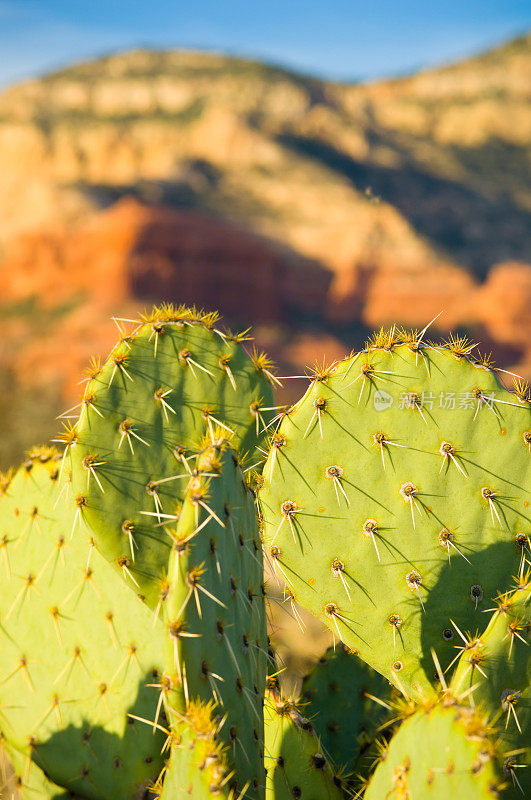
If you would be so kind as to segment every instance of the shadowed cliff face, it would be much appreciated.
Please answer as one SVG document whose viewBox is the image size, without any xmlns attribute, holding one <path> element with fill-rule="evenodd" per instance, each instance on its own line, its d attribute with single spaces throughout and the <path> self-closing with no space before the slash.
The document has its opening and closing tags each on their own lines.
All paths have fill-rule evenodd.
<svg viewBox="0 0 531 800">
<path fill-rule="evenodd" d="M 165 209 L 146 210 L 130 255 L 130 295 L 136 299 L 156 302 L 162 297 L 173 297 L 185 303 L 220 309 L 221 313 L 232 319 L 253 320 L 255 324 L 289 322 L 290 316 L 313 315 L 318 319 L 324 315 L 327 293 L 333 275 L 316 261 L 296 254 L 287 247 L 203 214 Z"/>
<path fill-rule="evenodd" d="M 486 339 L 499 358 L 531 375 L 531 265 L 531 196 L 529 176 L 531 38 L 523 37 L 479 57 L 403 79 L 364 85 L 331 84 L 254 62 L 196 52 L 130 52 L 83 64 L 7 89 L 0 98 L 0 370 L 10 390 L 4 394 L 3 420 L 24 408 L 14 451 L 4 423 L 0 423 L 4 462 L 27 441 L 49 435 L 44 405 L 54 411 L 77 400 L 79 375 L 90 355 L 106 353 L 117 332 L 110 315 L 131 316 L 153 301 L 187 302 L 222 310 L 228 324 L 259 323 L 259 342 L 281 360 L 284 370 L 298 370 L 326 354 L 335 358 L 361 343 L 368 328 L 391 321 L 422 327 L 442 310 L 441 328 L 461 326 Z"/>
<path fill-rule="evenodd" d="M 354 187 L 370 187 L 373 194 L 398 210 L 414 229 L 436 249 L 450 254 L 456 262 L 483 279 L 492 263 L 509 258 L 525 258 L 529 253 L 529 231 L 531 227 L 531 209 L 519 207 L 503 190 L 494 194 L 468 184 L 435 173 L 427 167 L 412 160 L 406 147 L 388 133 L 371 130 L 368 135 L 376 146 L 383 146 L 395 151 L 396 161 L 389 165 L 353 158 L 319 139 L 286 134 L 278 137 L 281 143 L 295 152 L 312 159 L 345 179 Z M 504 155 L 507 161 L 515 160 L 525 164 L 526 149 L 506 144 Z M 496 148 L 496 140 L 486 143 L 485 149 Z"/>
<path fill-rule="evenodd" d="M 147 305 L 166 299 L 218 309 L 230 319 L 272 323 L 288 321 L 291 314 L 323 316 L 332 273 L 317 262 L 292 251 L 285 245 L 254 234 L 226 221 L 201 212 L 144 205 L 133 199 L 122 199 L 87 223 L 72 231 L 58 230 L 20 235 L 6 244 L 0 278 L 0 296 L 11 303 L 23 302 L 32 296 L 44 307 L 53 308 L 61 301 L 78 305 L 81 299 L 112 311 L 129 301 Z"/>
</svg>

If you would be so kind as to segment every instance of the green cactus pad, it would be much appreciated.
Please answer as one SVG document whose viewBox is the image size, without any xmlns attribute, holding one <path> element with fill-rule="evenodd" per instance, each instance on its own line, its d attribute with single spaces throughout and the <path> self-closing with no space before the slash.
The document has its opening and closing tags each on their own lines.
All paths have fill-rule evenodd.
<svg viewBox="0 0 531 800">
<path fill-rule="evenodd" d="M 531 590 L 528 576 L 523 575 L 516 591 L 502 594 L 496 599 L 494 612 L 486 629 L 481 635 L 466 636 L 460 642 L 462 654 L 452 680 L 452 686 L 455 692 L 463 692 L 473 686 L 470 702 L 488 711 L 492 722 L 496 724 L 504 775 L 511 788 L 504 793 L 504 797 L 514 798 L 531 796 L 531 762 L 529 746 L 531 741 L 531 662 L 529 642 L 529 634 L 531 629 L 530 604 Z"/>
<path fill-rule="evenodd" d="M 342 789 L 345 784 L 341 777 L 334 773 L 323 752 L 320 740 L 313 730 L 311 722 L 298 711 L 296 703 L 282 697 L 273 685 L 268 690 L 264 707 L 266 783 L 266 800 L 341 800 L 344 796 Z"/>
<path fill-rule="evenodd" d="M 262 460 L 255 447 L 266 437 L 263 430 L 273 415 L 272 376 L 269 360 L 256 354 L 250 358 L 236 337 L 217 329 L 217 315 L 198 314 L 192 309 L 157 308 L 130 335 L 124 335 L 102 367 L 96 364 L 90 370 L 79 418 L 74 427 L 67 426 L 63 438 L 71 455 L 74 493 L 83 516 L 92 529 L 101 553 L 120 570 L 127 564 L 127 581 L 133 589 L 144 594 L 149 605 L 156 605 L 157 583 L 167 566 L 170 543 L 159 525 L 177 511 L 185 491 L 189 458 L 197 453 L 198 443 L 205 433 L 220 425 L 234 433 L 234 442 L 241 452 L 248 452 L 252 463 Z"/>
<path fill-rule="evenodd" d="M 423 345 L 422 336 L 412 335 L 399 342 L 395 332 L 376 335 L 365 350 L 331 367 L 317 370 L 305 395 L 287 414 L 273 439 L 271 452 L 264 470 L 265 484 L 261 494 L 267 552 L 281 569 L 297 602 L 323 619 L 334 634 L 400 689 L 409 693 L 429 690 L 435 676 L 429 650 L 434 647 L 445 669 L 454 657 L 455 634 L 450 618 L 464 631 L 482 625 L 482 612 L 496 592 L 505 588 L 518 568 L 521 551 L 516 537 L 531 530 L 531 413 L 528 388 L 517 383 L 514 394 L 504 389 L 485 361 L 473 361 L 467 340 L 453 338 L 445 345 Z"/>
<path fill-rule="evenodd" d="M 159 773 L 162 763 L 161 750 L 163 735 L 128 714 L 153 721 L 159 691 L 147 685 L 159 683 L 155 670 L 163 664 L 165 633 L 162 622 L 152 621 L 152 614 L 136 595 L 125 588 L 121 579 L 98 552 L 82 522 L 72 532 L 74 513 L 58 487 L 59 457 L 54 451 L 36 450 L 7 486 L 0 500 L 0 526 L 2 589 L 0 596 L 0 717 L 3 734 L 10 745 L 32 758 L 53 781 L 86 798 L 97 800 L 132 798 Z"/>
<path fill-rule="evenodd" d="M 420 708 L 402 723 L 375 771 L 364 794 L 364 800 L 425 800 L 429 798 L 465 798 L 469 800 L 491 800 L 500 796 L 499 792 L 502 785 L 497 769 L 496 752 L 483 719 L 470 708 L 461 706 L 449 694 L 437 703 L 431 702 Z"/>
<path fill-rule="evenodd" d="M 390 688 L 388 681 L 351 653 L 340 643 L 335 648 L 329 648 L 303 680 L 299 708 L 301 714 L 310 719 L 313 727 L 321 742 L 323 750 L 336 770 L 340 770 L 348 775 L 366 774 L 374 757 L 371 747 L 377 735 L 377 729 L 388 715 L 385 705 L 379 704 L 378 699 L 384 704 L 389 702 Z"/>
<path fill-rule="evenodd" d="M 226 440 L 214 432 L 214 445 L 208 443 L 197 458 L 193 476 L 189 481 L 179 521 L 171 536 L 173 544 L 167 583 L 162 586 L 160 597 L 167 633 L 166 654 L 167 712 L 173 728 L 179 733 L 179 724 L 191 701 L 214 701 L 217 705 L 220 744 L 227 746 L 227 758 L 237 775 L 229 785 L 240 791 L 247 784 L 246 797 L 259 798 L 263 796 L 263 714 L 262 709 L 267 659 L 267 643 L 262 556 L 254 498 L 247 486 L 235 453 Z"/>
<path fill-rule="evenodd" d="M 241 790 L 234 788 L 234 778 L 229 768 L 225 751 L 220 745 L 217 733 L 219 726 L 212 704 L 203 704 L 192 701 L 187 712 L 179 721 L 175 729 L 169 762 L 164 773 L 161 800 L 176 800 L 180 797 L 188 796 L 198 800 L 210 800 L 210 798 L 226 798 L 226 800 L 243 800 L 257 796 L 251 790 L 250 786 L 243 786 Z"/>
</svg>

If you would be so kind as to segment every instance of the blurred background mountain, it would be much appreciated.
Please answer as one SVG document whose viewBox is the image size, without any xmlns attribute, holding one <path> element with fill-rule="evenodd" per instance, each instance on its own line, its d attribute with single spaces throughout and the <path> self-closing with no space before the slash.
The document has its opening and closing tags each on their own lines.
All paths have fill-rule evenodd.
<svg viewBox="0 0 531 800">
<path fill-rule="evenodd" d="M 137 50 L 89 61 L 5 89 L 0 99 L 0 467 L 19 461 L 24 448 L 56 433 L 55 414 L 78 401 L 80 377 L 90 355 L 104 355 L 118 334 L 110 315 L 130 317 L 161 299 L 219 309 L 232 327 L 255 323 L 257 341 L 281 363 L 281 371 L 300 370 L 325 354 L 330 361 L 361 345 L 368 328 L 392 322 L 421 327 L 443 310 L 438 329 L 459 328 L 480 339 L 501 364 L 531 378 L 531 104 L 531 36 L 527 34 L 467 60 L 397 79 L 358 84 L 328 82 L 255 61 L 190 50 Z"/>
</svg>

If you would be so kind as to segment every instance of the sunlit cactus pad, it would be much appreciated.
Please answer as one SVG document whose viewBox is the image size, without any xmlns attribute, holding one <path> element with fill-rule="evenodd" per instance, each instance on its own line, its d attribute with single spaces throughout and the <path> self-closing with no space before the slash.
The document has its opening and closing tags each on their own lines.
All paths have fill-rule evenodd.
<svg viewBox="0 0 531 800">
<path fill-rule="evenodd" d="M 270 686 L 266 695 L 264 710 L 265 742 L 265 763 L 267 772 L 266 793 L 266 800 L 340 800 L 345 797 L 342 790 L 347 786 L 341 775 L 334 772 L 324 754 L 320 740 L 313 730 L 310 720 L 301 714 L 292 700 L 282 697 L 276 688 Z"/>
<path fill-rule="evenodd" d="M 485 627 L 483 610 L 490 607 L 492 597 L 507 586 L 518 569 L 531 527 L 531 413 L 528 387 L 517 380 L 514 392 L 506 391 L 486 359 L 474 359 L 470 343 L 455 337 L 441 345 L 426 345 L 421 333 L 399 337 L 395 330 L 375 336 L 362 351 L 333 366 L 316 369 L 306 394 L 286 415 L 272 439 L 272 449 L 264 470 L 265 484 L 260 496 L 265 524 L 265 546 L 270 557 L 281 569 L 295 600 L 322 618 L 334 634 L 398 687 L 410 692 L 428 688 L 434 677 L 430 649 L 434 647 L 445 669 L 455 657 L 456 633 L 450 618 L 464 631 Z"/>
<path fill-rule="evenodd" d="M 128 715 L 153 720 L 159 692 L 147 684 L 158 683 L 156 669 L 162 666 L 165 638 L 162 622 L 152 623 L 152 614 L 133 592 L 124 589 L 123 581 L 94 547 L 89 533 L 82 523 L 73 528 L 74 512 L 65 501 L 58 485 L 60 460 L 56 452 L 43 449 L 35 451 L 5 487 L 0 502 L 2 592 L 0 596 L 0 725 L 5 740 L 44 769 L 51 781 L 89 799 L 100 800 L 136 797 L 139 790 L 156 778 L 163 764 L 161 751 L 164 735 Z"/>
<path fill-rule="evenodd" d="M 213 442 L 208 435 L 201 452 L 194 464 L 194 472 L 188 483 L 180 517 L 175 530 L 171 531 L 172 551 L 167 582 L 161 585 L 160 601 L 166 626 L 166 703 L 172 728 L 178 733 L 189 701 L 214 702 L 218 728 L 217 741 L 227 747 L 227 760 L 234 774 L 225 787 L 240 791 L 246 786 L 245 798 L 263 798 L 263 717 L 262 710 L 268 654 L 263 579 L 263 564 L 254 497 L 247 486 L 235 452 L 219 430 Z"/>
<path fill-rule="evenodd" d="M 263 428 L 273 415 L 272 384 L 275 380 L 268 359 L 258 354 L 248 355 L 243 346 L 247 337 L 234 335 L 220 329 L 218 316 L 182 307 L 166 306 L 155 310 L 120 340 L 102 366 L 95 364 L 90 368 L 79 418 L 72 427 L 67 421 L 63 438 L 71 454 L 74 493 L 72 498 L 93 530 L 101 553 L 119 568 L 127 564 L 130 586 L 145 594 L 148 605 L 156 603 L 156 582 L 167 564 L 169 541 L 159 525 L 177 510 L 185 490 L 189 457 L 196 455 L 200 438 L 216 426 L 234 434 L 234 444 L 249 455 L 251 464 L 262 459 L 256 448 L 264 437 Z"/>
<path fill-rule="evenodd" d="M 321 742 L 324 751 L 335 768 L 352 777 L 367 772 L 374 756 L 371 747 L 377 737 L 378 727 L 388 715 L 386 707 L 390 694 L 390 685 L 386 679 L 351 653 L 339 643 L 335 648 L 329 648 L 303 680 L 299 705 L 300 713 L 310 719 L 313 727 Z"/>
<path fill-rule="evenodd" d="M 529 572 L 523 572 L 515 590 L 506 592 L 497 597 L 487 629 L 480 635 L 467 635 L 460 632 L 461 655 L 452 682 L 453 691 L 462 692 L 470 690 L 469 698 L 472 705 L 476 704 L 489 712 L 491 720 L 496 723 L 502 768 L 509 787 L 503 797 L 515 798 L 531 796 L 531 650 L 529 643 L 531 628 L 531 576 Z"/>
<path fill-rule="evenodd" d="M 364 794 L 364 800 L 382 800 L 386 798 L 400 800 L 426 800 L 430 798 L 445 800 L 452 797 L 470 800 L 492 800 L 500 796 L 499 791 L 503 784 L 497 770 L 497 755 L 484 719 L 472 709 L 461 705 L 448 694 L 440 700 L 426 703 L 404 721 L 390 743 L 374 773 Z"/>
</svg>

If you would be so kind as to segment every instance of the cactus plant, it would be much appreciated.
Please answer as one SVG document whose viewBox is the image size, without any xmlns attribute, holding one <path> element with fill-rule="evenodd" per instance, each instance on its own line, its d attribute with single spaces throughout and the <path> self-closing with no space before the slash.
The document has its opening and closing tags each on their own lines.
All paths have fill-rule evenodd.
<svg viewBox="0 0 531 800">
<path fill-rule="evenodd" d="M 441 699 L 434 697 L 422 704 L 415 710 L 409 708 L 409 714 L 392 739 L 373 775 L 364 794 L 365 800 L 381 800 L 385 798 L 396 800 L 424 800 L 428 798 L 442 798 L 457 797 L 469 800 L 493 800 L 497 797 L 503 784 L 497 771 L 496 750 L 489 735 L 489 728 L 482 716 L 449 694 L 444 694 Z"/>
<path fill-rule="evenodd" d="M 398 335 L 395 329 L 375 335 L 362 351 L 333 366 L 316 368 L 305 396 L 287 412 L 273 437 L 260 497 L 265 523 L 265 540 L 269 556 L 278 564 L 295 600 L 326 622 L 335 635 L 399 688 L 412 695 L 430 689 L 434 677 L 429 650 L 434 646 L 444 667 L 454 658 L 454 632 L 450 618 L 463 630 L 476 628 L 489 599 L 506 587 L 520 559 L 519 531 L 529 531 L 531 492 L 531 410 L 528 387 L 518 382 L 513 393 L 504 389 L 487 359 L 474 359 L 469 341 L 455 336 L 442 345 L 424 344 L 423 334 Z"/>
<path fill-rule="evenodd" d="M 344 774 L 354 776 L 366 774 L 374 757 L 371 749 L 378 735 L 378 729 L 387 716 L 387 706 L 390 699 L 390 687 L 387 681 L 341 644 L 327 650 L 303 679 L 299 705 L 300 713 L 309 719 L 321 742 L 323 750 L 336 770 L 341 770 Z"/>
<path fill-rule="evenodd" d="M 79 524 L 71 537 L 74 514 L 57 484 L 61 459 L 55 451 L 43 448 L 34 451 L 4 489 L 0 502 L 2 591 L 0 595 L 0 699 L 1 727 L 10 747 L 19 750 L 28 764 L 32 761 L 45 770 L 50 780 L 84 797 L 99 800 L 135 797 L 140 787 L 147 786 L 162 768 L 162 734 L 134 718 L 154 719 L 158 691 L 148 685 L 159 682 L 154 677 L 162 667 L 165 632 L 161 621 L 152 626 L 151 613 L 134 593 L 123 590 L 122 580 L 95 549 L 89 531 Z"/>
<path fill-rule="evenodd" d="M 143 317 L 131 333 L 123 335 L 104 364 L 94 362 L 88 372 L 85 392 L 75 426 L 66 421 L 63 438 L 72 457 L 73 502 L 77 502 L 80 514 L 91 528 L 100 552 L 121 571 L 127 566 L 127 581 L 133 590 L 141 592 L 152 607 L 158 603 L 158 583 L 167 567 L 170 543 L 160 526 L 178 512 L 189 474 L 189 459 L 196 454 L 204 433 L 220 427 L 234 435 L 234 442 L 242 452 L 249 452 L 255 462 L 262 458 L 255 448 L 264 438 L 263 428 L 271 418 L 273 401 L 271 383 L 275 381 L 269 360 L 255 352 L 251 358 L 240 344 L 247 336 L 222 331 L 218 324 L 218 316 L 183 307 L 164 306 Z"/>
<path fill-rule="evenodd" d="M 476 800 L 498 796 L 510 800 L 530 790 L 524 745 L 529 735 L 529 599 L 531 406 L 528 386 L 517 379 L 512 393 L 503 388 L 489 359 L 476 357 L 468 340 L 454 336 L 441 345 L 425 343 L 425 332 L 379 331 L 361 352 L 331 366 L 316 366 L 306 395 L 279 420 L 269 439 L 266 470 L 243 473 L 243 451 L 261 450 L 273 417 L 270 360 L 239 347 L 244 338 L 220 330 L 217 315 L 166 306 L 148 315 L 118 343 L 104 365 L 91 365 L 79 418 L 60 435 L 66 449 L 34 448 L 20 470 L 0 480 L 0 568 L 4 574 L 0 603 L 0 734 L 15 771 L 10 784 L 26 798 L 100 800 L 143 797 L 242 800 L 337 800 L 352 793 L 354 773 L 366 778 L 370 758 L 382 755 L 363 792 L 366 800 L 417 800 L 454 794 Z M 261 539 L 292 608 L 297 600 L 326 621 L 337 641 L 304 680 L 300 699 L 282 698 L 275 675 L 269 679 L 264 701 L 267 649 Z M 449 684 L 439 664 L 455 673 Z M 495 612 L 486 628 L 482 610 Z M 517 572 L 516 588 L 505 590 Z"/>
<path fill-rule="evenodd" d="M 522 573 L 515 590 L 502 593 L 496 598 L 492 615 L 488 625 L 483 633 L 470 635 L 458 630 L 460 642 L 458 653 L 461 653 L 451 684 L 456 692 L 468 690 L 471 704 L 487 710 L 491 719 L 496 725 L 504 773 L 513 791 L 506 791 L 506 797 L 531 796 L 531 765 L 529 749 L 531 738 L 531 706 L 530 701 L 531 661 L 529 643 L 529 633 L 531 629 L 531 591 L 530 574 Z"/>
</svg>

